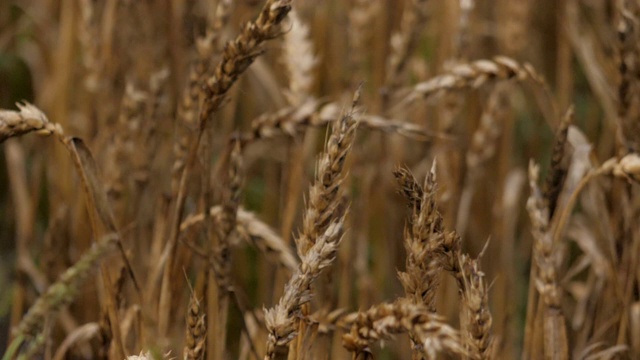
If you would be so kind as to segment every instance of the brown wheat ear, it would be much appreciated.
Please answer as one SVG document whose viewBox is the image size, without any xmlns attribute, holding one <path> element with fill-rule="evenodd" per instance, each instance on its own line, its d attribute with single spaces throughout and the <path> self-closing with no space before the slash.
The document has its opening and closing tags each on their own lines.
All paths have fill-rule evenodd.
<svg viewBox="0 0 640 360">
<path fill-rule="evenodd" d="M 435 313 L 435 294 L 438 284 L 438 273 L 441 267 L 437 250 L 441 244 L 445 235 L 441 217 L 435 202 L 436 184 L 435 161 L 432 168 L 427 176 L 423 187 L 418 187 L 411 173 L 405 169 L 396 171 L 396 177 L 401 186 L 401 190 L 407 197 L 414 208 L 410 223 L 405 231 L 405 247 L 407 254 L 405 273 L 401 271 L 398 275 L 403 286 L 407 297 L 417 304 L 422 304 Z M 418 199 L 414 197 L 419 194 L 423 195 Z"/>
<path fill-rule="evenodd" d="M 204 358 L 206 347 L 206 328 L 205 315 L 202 307 L 194 292 L 191 296 L 186 321 L 186 344 L 184 350 L 184 354 L 183 358 L 186 360 L 200 360 Z"/>
</svg>

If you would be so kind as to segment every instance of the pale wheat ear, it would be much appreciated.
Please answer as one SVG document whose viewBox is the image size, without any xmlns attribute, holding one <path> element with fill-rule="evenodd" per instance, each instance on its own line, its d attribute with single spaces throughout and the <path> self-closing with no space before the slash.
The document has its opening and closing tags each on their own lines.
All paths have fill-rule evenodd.
<svg viewBox="0 0 640 360">
<path fill-rule="evenodd" d="M 289 79 L 289 83 L 287 93 L 289 104 L 296 106 L 307 100 L 311 95 L 316 81 L 315 76 L 315 69 L 319 63 L 319 58 L 316 56 L 313 42 L 310 36 L 310 28 L 294 9 L 289 14 L 290 28 L 284 36 L 284 42 L 283 61 L 287 69 Z"/>
<path fill-rule="evenodd" d="M 391 53 L 390 53 L 386 67 L 386 76 L 385 83 L 388 91 L 392 91 L 403 81 L 406 74 L 407 64 L 416 48 L 429 17 L 429 13 L 427 7 L 428 1 L 422 0 L 413 0 L 405 4 L 400 23 L 400 28 L 391 35 L 390 42 Z"/>
<path fill-rule="evenodd" d="M 265 312 L 265 322 L 269 332 L 267 341 L 265 359 L 275 359 L 277 348 L 287 345 L 298 336 L 298 316 L 302 314 L 301 307 L 310 301 L 313 295 L 311 286 L 325 268 L 331 266 L 343 237 L 343 229 L 346 213 L 346 208 L 343 203 L 342 193 L 346 176 L 344 171 L 345 161 L 351 150 L 354 141 L 357 124 L 355 111 L 361 87 L 355 93 L 351 107 L 333 127 L 331 134 L 327 140 L 325 150 L 318 160 L 315 181 L 310 187 L 307 208 L 303 217 L 303 227 L 299 235 L 295 238 L 297 250 L 301 261 L 299 268 L 295 271 L 285 287 L 285 291 L 277 304 Z"/>
<path fill-rule="evenodd" d="M 251 121 L 251 130 L 242 135 L 244 143 L 249 144 L 265 140 L 286 136 L 297 139 L 311 127 L 325 126 L 340 120 L 340 106 L 334 102 L 327 102 L 312 98 L 310 98 L 296 106 L 288 106 L 273 113 L 264 113 Z M 373 114 L 362 114 L 359 118 L 359 128 L 380 131 L 390 134 L 398 134 L 412 140 L 428 142 L 437 139 L 449 141 L 454 140 L 452 136 L 442 133 L 431 131 L 422 126 L 391 118 L 388 118 Z"/>
<path fill-rule="evenodd" d="M 27 102 L 17 103 L 18 111 L 10 110 L 0 110 L 0 143 L 11 137 L 20 136 L 34 131 L 37 135 L 47 136 L 53 134 L 59 136 L 63 136 L 63 131 L 61 126 L 50 122 L 44 113 L 37 107 Z"/>
<path fill-rule="evenodd" d="M 420 83 L 412 87 L 408 95 L 393 106 L 393 110 L 400 111 L 420 99 L 426 99 L 440 94 L 468 89 L 477 89 L 486 84 L 513 81 L 528 83 L 533 85 L 535 90 L 542 93 L 546 101 L 550 101 L 549 106 L 553 105 L 547 88 L 543 78 L 531 64 L 521 64 L 508 57 L 498 56 L 492 59 L 486 59 L 455 65 L 447 72 Z"/>
</svg>

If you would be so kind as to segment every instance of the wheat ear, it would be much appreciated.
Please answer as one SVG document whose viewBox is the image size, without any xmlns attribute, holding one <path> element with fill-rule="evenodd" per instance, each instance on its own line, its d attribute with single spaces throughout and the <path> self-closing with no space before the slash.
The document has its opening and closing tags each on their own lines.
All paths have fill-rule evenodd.
<svg viewBox="0 0 640 360">
<path fill-rule="evenodd" d="M 161 289 L 159 309 L 163 309 L 158 316 L 159 334 L 164 335 L 168 331 L 170 314 L 166 310 L 171 307 L 170 287 L 170 270 L 173 265 L 176 246 L 180 232 L 180 225 L 184 211 L 184 206 L 186 199 L 186 188 L 191 169 L 194 165 L 197 159 L 198 150 L 211 114 L 218 110 L 226 97 L 228 91 L 238 78 L 253 62 L 261 53 L 264 42 L 279 36 L 282 32 L 281 23 L 291 9 L 290 0 L 268 0 L 263 7 L 257 19 L 246 24 L 239 35 L 233 40 L 226 43 L 222 56 L 212 75 L 205 82 L 203 89 L 204 100 L 200 108 L 197 136 L 191 145 L 186 158 L 186 162 L 179 178 L 179 182 L 175 183 L 177 195 L 175 200 L 169 238 L 165 251 L 166 255 L 164 263 L 165 269 L 161 283 Z"/>
<path fill-rule="evenodd" d="M 73 301 L 83 283 L 97 266 L 99 262 L 106 254 L 115 249 L 119 238 L 116 234 L 111 234 L 104 237 L 91 247 L 89 251 L 85 253 L 75 265 L 65 271 L 54 284 L 49 287 L 36 301 L 24 316 L 14 332 L 15 339 L 9 347 L 15 350 L 23 343 L 27 344 L 26 353 L 36 354 L 43 344 L 43 325 L 47 316 L 59 310 Z M 11 358 L 11 354 L 5 355 L 2 360 Z"/>
<path fill-rule="evenodd" d="M 534 239 L 533 256 L 537 270 L 535 278 L 535 286 L 542 298 L 543 314 L 543 333 L 545 358 L 552 359 L 569 359 L 569 354 L 566 322 L 561 305 L 562 291 L 558 283 L 558 276 L 556 266 L 556 258 L 554 251 L 553 233 L 550 228 L 549 210 L 546 205 L 541 191 L 537 185 L 539 169 L 532 161 L 529 168 L 529 177 L 531 194 L 527 202 L 527 207 L 532 223 L 532 231 Z"/>
<path fill-rule="evenodd" d="M 527 63 L 523 65 L 510 58 L 503 56 L 497 56 L 490 60 L 486 59 L 478 60 L 470 63 L 466 63 L 455 65 L 447 72 L 415 85 L 409 90 L 409 94 L 396 104 L 392 109 L 400 111 L 415 101 L 421 98 L 428 98 L 441 93 L 471 88 L 478 88 L 484 85 L 492 82 L 513 80 L 522 81 L 529 81 L 537 86 L 536 90 L 542 89 L 545 96 L 548 96 L 547 88 L 543 79 L 531 65 Z"/>
<path fill-rule="evenodd" d="M 341 241 L 346 209 L 341 193 L 341 185 L 345 177 L 343 170 L 346 158 L 350 151 L 354 140 L 357 123 L 355 119 L 354 109 L 359 98 L 360 90 L 358 88 L 351 108 L 333 128 L 324 152 L 318 162 L 316 179 L 310 189 L 308 204 L 304 215 L 302 232 L 296 237 L 296 245 L 302 262 L 285 287 L 285 292 L 275 307 L 265 311 L 265 320 L 269 334 L 265 359 L 275 358 L 276 347 L 286 345 L 296 337 L 296 318 L 302 305 L 310 301 L 312 294 L 310 287 L 321 271 L 331 265 Z"/>
<path fill-rule="evenodd" d="M 343 336 L 343 344 L 347 350 L 352 351 L 356 357 L 363 353 L 371 353 L 371 344 L 387 339 L 396 334 L 407 333 L 412 333 L 420 344 L 422 354 L 428 359 L 435 359 L 439 353 L 444 352 L 465 356 L 466 352 L 462 345 L 459 332 L 446 324 L 441 317 L 433 313 L 423 305 L 413 303 L 403 299 L 390 304 L 382 304 L 374 306 L 365 312 L 358 312 L 345 316 L 342 320 L 343 325 L 350 327 L 349 332 Z"/>
<path fill-rule="evenodd" d="M 188 309 L 186 323 L 186 344 L 184 350 L 183 358 L 186 360 L 200 360 L 204 358 L 206 346 L 206 328 L 205 315 L 194 291 L 191 296 Z"/>
<path fill-rule="evenodd" d="M 39 108 L 29 103 L 25 102 L 16 104 L 18 111 L 0 109 L 0 143 L 11 137 L 20 136 L 32 132 L 34 132 L 39 135 L 47 136 L 53 134 L 63 134 L 62 128 L 59 124 L 55 124 L 49 121 L 45 114 Z"/>
<path fill-rule="evenodd" d="M 404 287 L 406 296 L 416 304 L 424 304 L 430 311 L 435 312 L 435 294 L 438 284 L 438 273 L 441 267 L 437 257 L 437 249 L 443 241 L 444 233 L 442 218 L 437 209 L 435 201 L 436 179 L 435 162 L 433 168 L 427 176 L 423 187 L 418 190 L 413 176 L 407 169 L 399 168 L 394 173 L 401 186 L 402 192 L 409 196 L 409 201 L 414 208 L 410 223 L 405 230 L 405 248 L 407 253 L 406 270 L 398 274 L 400 281 Z M 422 196 L 417 199 L 416 195 Z"/>
<path fill-rule="evenodd" d="M 238 208 L 235 232 L 236 237 L 231 237 L 231 245 L 234 245 L 233 239 L 237 238 L 247 243 L 255 246 L 263 252 L 270 259 L 293 272 L 298 266 L 298 261 L 293 251 L 275 231 L 267 224 L 262 221 L 253 213 L 242 208 Z M 188 216 L 181 224 L 181 232 L 185 232 L 202 223 L 205 219 L 205 213 Z M 222 206 L 214 206 L 209 211 L 209 215 L 217 227 L 222 223 Z"/>
</svg>

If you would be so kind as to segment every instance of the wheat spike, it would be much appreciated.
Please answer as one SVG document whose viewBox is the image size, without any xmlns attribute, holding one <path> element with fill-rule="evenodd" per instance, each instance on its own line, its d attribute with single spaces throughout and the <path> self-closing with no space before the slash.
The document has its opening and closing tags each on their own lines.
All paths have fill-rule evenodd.
<svg viewBox="0 0 640 360">
<path fill-rule="evenodd" d="M 20 136 L 32 132 L 39 134 L 37 135 L 47 136 L 52 134 L 63 135 L 63 131 L 61 126 L 50 122 L 45 114 L 35 106 L 29 103 L 25 102 L 16 104 L 18 111 L 0 109 L 0 143 L 11 137 Z"/>
<path fill-rule="evenodd" d="M 390 304 L 382 304 L 374 306 L 365 312 L 358 312 L 345 316 L 342 321 L 344 325 L 350 328 L 349 332 L 343 336 L 343 346 L 356 354 L 370 352 L 370 344 L 387 339 L 396 334 L 407 333 L 412 333 L 421 346 L 422 354 L 428 359 L 436 359 L 438 354 L 444 352 L 465 356 L 466 352 L 462 345 L 459 332 L 447 325 L 441 317 L 430 312 L 425 306 L 404 300 L 400 300 Z"/>
<path fill-rule="evenodd" d="M 360 93 L 358 88 L 351 108 L 333 128 L 331 135 L 327 141 L 326 149 L 319 159 L 316 178 L 310 189 L 308 204 L 304 215 L 302 232 L 296 237 L 296 244 L 301 263 L 286 285 L 284 294 L 274 308 L 265 311 L 265 320 L 268 331 L 267 348 L 265 359 L 274 359 L 276 347 L 288 344 L 296 335 L 296 314 L 300 312 L 300 307 L 311 299 L 312 294 L 310 286 L 324 268 L 330 266 L 342 239 L 342 232 L 346 211 L 341 194 L 341 185 L 345 178 L 343 171 L 344 163 L 353 143 L 357 123 L 354 112 Z"/>
</svg>

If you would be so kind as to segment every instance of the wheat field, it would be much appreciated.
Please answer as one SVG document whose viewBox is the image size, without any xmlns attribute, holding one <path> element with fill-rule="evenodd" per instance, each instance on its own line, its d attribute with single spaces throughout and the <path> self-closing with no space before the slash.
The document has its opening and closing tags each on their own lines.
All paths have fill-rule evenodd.
<svg viewBox="0 0 640 360">
<path fill-rule="evenodd" d="M 640 354 L 640 0 L 539 0 L 0 0 L 0 352 L 3 360 L 26 359 L 639 359 Z"/>
</svg>

